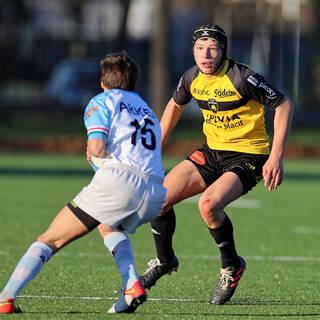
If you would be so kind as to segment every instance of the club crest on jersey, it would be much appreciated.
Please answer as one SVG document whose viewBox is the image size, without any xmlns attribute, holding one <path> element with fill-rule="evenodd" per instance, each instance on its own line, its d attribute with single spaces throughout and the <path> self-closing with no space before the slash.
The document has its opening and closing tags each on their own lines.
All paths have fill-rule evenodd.
<svg viewBox="0 0 320 320">
<path fill-rule="evenodd" d="M 208 99 L 208 105 L 211 111 L 213 111 L 215 114 L 217 111 L 217 101 L 214 99 Z"/>
<path fill-rule="evenodd" d="M 206 160 L 202 152 L 198 151 L 196 151 L 190 156 L 189 157 L 190 159 L 197 163 L 201 165 L 204 165 L 206 162 Z"/>
</svg>

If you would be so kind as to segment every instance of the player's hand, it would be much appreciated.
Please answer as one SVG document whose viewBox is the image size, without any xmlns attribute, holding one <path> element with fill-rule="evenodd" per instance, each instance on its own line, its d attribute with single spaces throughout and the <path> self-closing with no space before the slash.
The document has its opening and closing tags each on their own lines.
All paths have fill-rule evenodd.
<svg viewBox="0 0 320 320">
<path fill-rule="evenodd" d="M 283 171 L 283 163 L 282 159 L 276 160 L 278 159 L 275 159 L 269 158 L 263 167 L 263 172 L 264 186 L 268 188 L 269 191 L 276 190 L 277 188 L 281 183 L 283 179 L 284 174 Z"/>
</svg>

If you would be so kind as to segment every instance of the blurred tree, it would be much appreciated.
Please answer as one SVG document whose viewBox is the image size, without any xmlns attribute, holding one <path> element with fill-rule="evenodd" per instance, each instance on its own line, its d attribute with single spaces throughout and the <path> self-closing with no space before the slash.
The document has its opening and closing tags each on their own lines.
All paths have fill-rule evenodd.
<svg viewBox="0 0 320 320">
<path fill-rule="evenodd" d="M 313 42 L 314 46 L 313 51 L 313 56 L 314 66 L 312 74 L 313 79 L 312 79 L 311 83 L 313 95 L 311 95 L 308 102 L 316 109 L 319 110 L 320 98 L 320 0 L 311 0 L 312 10 L 313 14 L 315 15 L 314 20 L 314 29 Z"/>
<path fill-rule="evenodd" d="M 88 0 L 72 0 L 67 2 L 75 19 L 78 25 L 79 27 L 81 23 L 82 11 L 81 13 L 83 4 Z"/>
<path fill-rule="evenodd" d="M 30 19 L 29 13 L 27 9 L 24 4 L 23 0 L 17 0 L 13 1 L 7 0 L 0 0 L 0 49 L 1 59 L 0 82 L 9 80 L 14 77 L 14 71 L 20 67 L 17 65 L 19 57 L 16 56 L 17 52 L 16 50 L 17 44 L 25 25 Z"/>
<path fill-rule="evenodd" d="M 81 52 L 83 56 L 86 54 L 85 49 L 80 48 L 85 46 L 85 39 L 83 38 L 81 30 L 83 21 L 82 20 L 82 12 L 84 4 L 89 0 L 72 0 L 68 2 L 71 13 L 72 12 L 74 20 L 76 21 L 77 28 L 74 39 L 71 41 L 73 42 L 71 45 L 76 48 L 76 51 Z M 130 6 L 131 0 L 118 0 L 121 6 L 122 10 L 121 20 L 119 24 L 119 29 L 118 34 L 114 41 L 113 45 L 113 49 L 116 51 L 120 50 L 127 49 L 128 44 L 127 43 L 127 32 L 126 28 Z"/>
<path fill-rule="evenodd" d="M 154 0 L 154 14 L 155 14 L 153 30 L 153 34 L 150 40 L 149 63 L 149 77 L 150 99 L 151 103 L 150 103 L 159 119 L 168 100 L 168 86 L 169 77 L 168 79 L 167 42 L 167 28 L 169 19 L 170 5 L 170 0 Z"/>
<path fill-rule="evenodd" d="M 72 0 L 67 2 L 68 7 L 69 5 L 70 11 L 75 22 L 75 29 L 74 36 L 70 43 L 70 55 L 72 56 L 81 57 L 85 56 L 87 52 L 86 51 L 85 41 L 83 37 L 82 36 L 81 28 L 82 20 L 82 8 L 86 0 Z"/>
<path fill-rule="evenodd" d="M 120 50 L 128 48 L 127 47 L 127 29 L 126 27 L 128 18 L 128 14 L 130 6 L 130 0 L 119 0 L 119 1 L 121 4 L 123 13 L 121 21 L 119 30 L 119 34 L 116 41 L 115 46 L 116 50 Z"/>
<path fill-rule="evenodd" d="M 254 70 L 262 74 L 267 78 L 269 74 L 269 62 L 271 42 L 271 28 L 273 20 L 274 14 L 273 10 L 273 6 L 268 3 L 264 1 L 257 1 L 256 6 L 256 16 L 254 28 L 253 33 L 253 38 L 251 48 L 251 65 Z"/>
</svg>

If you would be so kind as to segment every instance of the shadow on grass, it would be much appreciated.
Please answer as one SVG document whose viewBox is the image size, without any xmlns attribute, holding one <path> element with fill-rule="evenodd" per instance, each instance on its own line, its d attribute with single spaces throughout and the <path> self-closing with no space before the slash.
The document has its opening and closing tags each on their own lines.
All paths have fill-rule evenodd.
<svg viewBox="0 0 320 320">
<path fill-rule="evenodd" d="M 287 313 L 278 313 L 280 314 L 274 313 L 261 313 L 259 314 L 254 312 L 252 313 L 200 313 L 202 312 L 196 313 L 183 313 L 178 312 L 180 313 L 166 313 L 167 317 L 168 316 L 172 315 L 173 317 L 188 316 L 197 316 L 197 315 L 202 318 L 204 317 L 208 317 L 212 318 L 213 316 L 216 317 L 237 317 L 241 317 L 245 319 L 248 317 L 260 318 L 261 317 L 270 317 L 273 319 L 277 319 L 277 317 L 281 318 L 282 317 L 293 317 L 297 318 L 312 317 L 319 317 L 320 313 L 301 313 L 299 312 L 291 314 Z"/>
<path fill-rule="evenodd" d="M 213 317 L 224 317 L 222 318 L 230 317 L 230 319 L 234 319 L 236 317 L 245 319 L 249 317 L 254 319 L 255 318 L 265 318 L 269 317 L 273 319 L 288 318 L 296 318 L 319 319 L 320 312 L 313 312 L 297 310 L 296 311 L 291 309 L 291 312 L 285 312 L 281 311 L 277 312 L 277 305 L 280 308 L 284 306 L 295 306 L 300 309 L 305 306 L 305 307 L 312 306 L 320 306 L 320 302 L 314 302 L 308 303 L 302 302 L 281 300 L 273 301 L 267 301 L 255 300 L 251 301 L 243 300 L 238 300 L 231 302 L 229 302 L 222 306 L 212 306 L 212 312 L 206 311 L 202 312 L 196 308 L 195 308 L 194 312 L 164 312 L 165 316 L 170 318 L 171 315 L 173 319 L 183 316 L 189 316 L 198 317 L 202 319 L 207 317 L 211 319 Z M 248 312 L 248 309 L 244 309 L 245 313 L 237 312 L 231 312 L 236 307 L 240 307 L 243 306 L 250 306 L 255 307 L 264 306 L 268 306 L 273 309 L 269 312 L 264 311 L 262 312 L 253 309 L 252 312 Z M 204 303 L 208 304 L 208 301 L 200 300 L 194 300 L 190 301 L 185 301 L 183 302 L 198 303 Z M 147 314 L 153 315 L 147 312 Z"/>
<path fill-rule="evenodd" d="M 303 302 L 295 301 L 277 300 L 269 301 L 253 300 L 247 301 L 249 300 L 235 300 L 237 301 L 230 302 L 225 306 L 239 306 L 243 305 L 252 306 L 269 306 L 267 305 L 276 306 L 290 305 L 295 306 L 320 306 L 320 302 Z"/>
<path fill-rule="evenodd" d="M 89 166 L 88 169 L 64 168 L 20 168 L 4 167 L 0 167 L 0 175 L 5 176 L 48 176 L 93 176 L 93 171 Z M 285 179 L 289 180 L 308 181 L 320 181 L 320 173 L 292 172 L 285 172 Z"/>
<path fill-rule="evenodd" d="M 238 312 L 232 312 L 233 307 L 250 306 L 268 306 L 272 307 L 281 306 L 297 306 L 298 308 L 302 306 L 320 306 L 320 303 L 306 303 L 302 302 L 281 300 L 270 301 L 252 300 L 254 301 L 237 300 L 236 301 L 227 303 L 223 306 L 212 306 L 212 312 L 206 311 L 202 312 L 197 308 L 189 312 L 185 310 L 181 312 L 177 311 L 169 312 L 164 311 L 159 313 L 155 316 L 155 312 L 143 312 L 139 311 L 133 315 L 137 316 L 143 319 L 149 316 L 152 318 L 156 318 L 159 316 L 171 317 L 174 319 L 184 316 L 189 316 L 198 317 L 202 319 L 208 317 L 208 318 L 217 317 L 236 317 L 245 319 L 249 317 L 256 318 L 266 317 L 277 318 L 293 317 L 306 318 L 320 317 L 320 312 L 294 311 L 289 312 L 279 312 L 275 309 L 272 309 L 272 312 L 266 312 L 265 309 L 262 313 L 258 310 L 250 312 L 246 309 L 244 313 Z M 44 312 L 30 311 L 22 312 L 26 315 L 63 315 L 76 315 L 80 316 L 82 315 L 86 316 L 95 315 L 96 319 L 100 319 L 100 315 L 104 316 L 103 312 L 99 311 L 66 311 L 59 310 L 61 311 L 50 311 Z M 208 301 L 195 299 L 191 301 L 183 301 L 189 303 L 208 303 Z"/>
<path fill-rule="evenodd" d="M 318 173 L 314 173 L 296 172 L 288 172 L 290 173 L 285 173 L 285 179 L 290 180 L 307 181 L 320 181 L 320 174 Z"/>
<path fill-rule="evenodd" d="M 10 168 L 0 167 L 0 175 L 5 176 L 93 176 L 93 170 L 89 169 L 71 169 L 73 168 L 63 169 L 65 168 L 60 169 L 54 168 L 56 169 L 50 169 L 46 168 L 42 169 L 38 169 L 16 168 Z"/>
</svg>

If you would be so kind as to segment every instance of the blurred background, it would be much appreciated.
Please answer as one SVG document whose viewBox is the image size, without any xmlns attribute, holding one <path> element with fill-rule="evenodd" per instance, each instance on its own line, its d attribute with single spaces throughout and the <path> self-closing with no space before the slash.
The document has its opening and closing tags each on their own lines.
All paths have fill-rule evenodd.
<svg viewBox="0 0 320 320">
<path fill-rule="evenodd" d="M 84 110 L 90 98 L 99 93 L 100 66 L 99 62 L 106 54 L 114 51 L 125 50 L 135 59 L 140 68 L 137 90 L 152 107 L 160 117 L 183 72 L 194 64 L 191 39 L 194 27 L 206 23 L 215 23 L 223 27 L 229 36 L 228 55 L 236 60 L 247 64 L 284 92 L 294 101 L 296 108 L 295 118 L 287 152 L 292 157 L 320 157 L 320 49 L 320 1 L 316 0 L 111 0 L 0 0 L 0 151 L 31 151 L 84 153 L 86 137 L 82 119 Z M 182 120 L 168 144 L 166 151 L 185 153 L 202 139 L 201 113 L 192 100 L 183 114 Z M 266 118 L 269 127 L 272 120 L 272 113 L 267 110 Z"/>
</svg>

